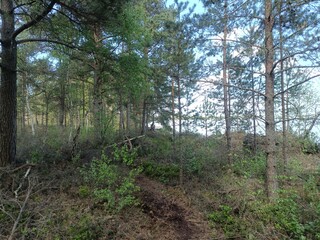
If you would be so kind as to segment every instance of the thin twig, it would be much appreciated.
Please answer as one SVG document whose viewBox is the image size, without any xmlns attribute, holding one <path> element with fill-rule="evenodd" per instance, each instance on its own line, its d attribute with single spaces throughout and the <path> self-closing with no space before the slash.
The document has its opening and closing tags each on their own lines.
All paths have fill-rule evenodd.
<svg viewBox="0 0 320 240">
<path fill-rule="evenodd" d="M 30 183 L 30 179 L 28 177 L 29 183 L 28 190 L 25 198 L 23 203 L 21 207 L 18 215 L 16 219 L 12 228 L 11 233 L 8 239 L 8 240 L 12 240 L 14 239 L 14 235 L 18 225 L 21 218 L 22 214 L 23 213 L 29 198 L 32 191 L 32 187 Z"/>
</svg>

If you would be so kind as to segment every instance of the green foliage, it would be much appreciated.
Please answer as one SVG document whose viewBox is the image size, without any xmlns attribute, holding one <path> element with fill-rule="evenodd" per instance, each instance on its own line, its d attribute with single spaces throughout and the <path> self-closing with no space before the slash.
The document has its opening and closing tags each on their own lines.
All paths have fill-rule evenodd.
<svg viewBox="0 0 320 240">
<path fill-rule="evenodd" d="M 186 164 L 186 168 L 188 172 L 195 174 L 200 175 L 202 171 L 205 166 L 205 162 L 204 159 L 193 157 L 192 158 L 188 158 Z"/>
<path fill-rule="evenodd" d="M 291 239 L 319 239 L 320 225 L 320 212 L 319 195 L 318 195 L 312 199 L 305 198 L 303 199 L 296 191 L 288 190 L 283 190 L 279 192 L 279 197 L 275 203 L 263 204 L 257 205 L 255 210 L 259 217 L 265 224 L 272 223 L 278 231 L 287 236 Z M 310 189 L 305 189 L 308 194 L 315 196 L 314 194 L 319 191 L 314 189 L 312 185 Z M 310 183 L 306 183 L 306 185 L 310 186 Z"/>
<path fill-rule="evenodd" d="M 86 215 L 83 215 L 76 224 L 70 226 L 69 230 L 68 232 L 71 238 L 71 239 L 76 240 L 98 239 L 101 237 L 101 228 L 94 223 L 91 218 Z"/>
<path fill-rule="evenodd" d="M 138 204 L 138 201 L 134 195 L 140 188 L 134 184 L 135 178 L 141 171 L 140 168 L 126 169 L 122 168 L 102 153 L 101 159 L 95 159 L 91 162 L 90 166 L 81 170 L 82 175 L 86 183 L 93 188 L 92 195 L 97 202 L 102 202 L 108 211 L 114 210 L 119 211 L 128 206 L 132 206 Z M 114 154 L 116 160 L 128 166 L 134 164 L 134 153 L 130 153 L 125 147 L 121 149 L 117 149 Z M 86 188 L 82 187 L 79 190 L 79 194 L 86 195 L 87 193 Z"/>
<path fill-rule="evenodd" d="M 162 164 L 151 161 L 144 161 L 142 165 L 143 171 L 146 175 L 160 180 L 163 183 L 167 183 L 171 182 L 175 180 L 179 177 L 179 168 L 180 167 L 175 164 Z"/>
<path fill-rule="evenodd" d="M 156 161 L 160 161 L 165 162 L 169 160 L 167 159 L 171 159 L 172 153 L 172 139 L 171 135 L 167 133 L 163 133 L 159 132 L 154 136 L 149 136 L 145 139 L 143 144 L 142 147 L 142 154 L 148 156 L 149 159 L 152 159 Z"/>
<path fill-rule="evenodd" d="M 238 233 L 236 232 L 239 231 L 239 226 L 237 225 L 237 221 L 233 214 L 233 208 L 227 205 L 220 205 L 218 210 L 211 213 L 208 216 L 209 221 L 213 224 L 216 224 L 222 227 L 226 236 L 231 236 Z"/>
<path fill-rule="evenodd" d="M 319 202 L 315 204 L 311 204 L 310 206 L 312 209 L 311 213 L 309 216 L 310 219 L 309 220 L 305 225 L 305 234 L 308 236 L 310 236 L 310 239 L 320 239 L 320 202 Z"/>
<path fill-rule="evenodd" d="M 31 156 L 31 163 L 39 163 L 43 161 L 43 156 L 44 158 L 43 153 L 42 155 L 39 149 L 34 149 L 33 151 L 32 149 Z"/>
<path fill-rule="evenodd" d="M 265 176 L 266 166 L 266 159 L 264 153 L 260 153 L 252 157 L 250 157 L 242 156 L 235 160 L 233 164 L 233 168 L 234 172 L 247 178 L 253 178 L 251 177 L 261 178 Z"/>
<path fill-rule="evenodd" d="M 113 155 L 115 160 L 119 162 L 121 162 L 127 165 L 128 166 L 132 166 L 137 156 L 137 149 L 132 149 L 130 152 L 127 147 L 128 146 L 124 146 L 120 148 L 119 148 L 115 146 L 114 148 Z"/>
<path fill-rule="evenodd" d="M 300 143 L 302 150 L 303 153 L 310 154 L 314 154 L 319 152 L 319 147 L 312 139 L 308 138 L 303 138 L 305 139 L 300 139 Z"/>
<path fill-rule="evenodd" d="M 264 212 L 266 217 L 265 221 L 268 222 L 270 221 L 274 223 L 276 228 L 282 231 L 288 235 L 292 239 L 303 239 L 305 227 L 300 221 L 300 211 L 299 206 L 297 202 L 299 196 L 294 192 L 286 191 L 282 191 L 280 198 L 274 203 L 269 204 L 261 211 Z"/>
<path fill-rule="evenodd" d="M 91 192 L 89 187 L 87 186 L 80 186 L 78 192 L 78 193 L 81 198 L 85 198 L 90 196 Z"/>
</svg>

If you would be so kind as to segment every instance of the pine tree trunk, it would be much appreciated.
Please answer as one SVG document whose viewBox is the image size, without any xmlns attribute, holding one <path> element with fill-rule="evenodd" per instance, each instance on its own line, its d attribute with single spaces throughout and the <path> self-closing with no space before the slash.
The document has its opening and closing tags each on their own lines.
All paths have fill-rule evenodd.
<svg viewBox="0 0 320 240">
<path fill-rule="evenodd" d="M 227 158 L 229 163 L 231 163 L 231 155 L 230 157 L 231 149 L 231 129 L 230 116 L 229 107 L 228 100 L 229 102 L 228 93 L 228 89 L 227 68 L 227 37 L 228 31 L 227 27 L 228 21 L 228 14 L 227 12 L 228 2 L 229 1 L 225 0 L 224 7 L 224 27 L 223 48 L 223 83 L 224 103 L 224 111 L 226 128 L 225 135 L 226 133 L 227 147 Z"/>
<path fill-rule="evenodd" d="M 11 0 L 1 0 L 1 8 L 3 12 L 1 15 L 2 24 L 1 29 L 1 71 L 0 94 L 0 167 L 3 167 L 15 162 L 16 150 L 16 142 L 17 126 L 16 122 L 17 112 L 17 70 L 16 72 L 17 64 L 17 46 L 16 41 L 12 37 L 14 30 L 13 1 Z"/>
<path fill-rule="evenodd" d="M 255 105 L 256 105 L 255 93 L 256 92 L 252 91 L 252 100 L 253 118 L 253 153 L 256 154 L 257 152 L 257 135 L 256 118 L 256 109 Z M 251 74 L 252 88 L 254 91 L 255 86 L 254 79 L 253 64 L 253 60 L 252 58 L 251 65 Z"/>
<path fill-rule="evenodd" d="M 284 73 L 283 52 L 283 43 L 282 22 L 282 17 L 281 13 L 282 5 L 282 0 L 278 3 L 279 21 L 279 32 L 280 42 L 279 46 L 280 54 L 280 70 L 281 90 L 281 105 L 282 125 L 282 156 L 283 172 L 286 172 L 287 164 L 287 139 L 286 118 L 286 106 L 285 102 L 284 81 Z"/>
<path fill-rule="evenodd" d="M 274 57 L 273 34 L 272 32 L 274 24 L 274 18 L 272 15 L 272 0 L 265 0 L 265 66 L 266 70 L 265 75 L 265 119 L 266 141 L 267 172 L 267 194 L 270 201 L 274 201 L 277 197 L 277 193 L 278 187 L 276 166 L 275 145 L 275 131 L 274 108 L 274 71 L 273 73 Z"/>
<path fill-rule="evenodd" d="M 171 111 L 172 111 L 172 142 L 173 140 L 172 149 L 172 159 L 175 160 L 176 154 L 176 134 L 175 111 L 175 84 L 174 77 L 172 77 L 171 95 L 172 107 Z"/>
<path fill-rule="evenodd" d="M 146 122 L 147 116 L 146 118 L 147 114 L 147 101 L 145 98 L 143 101 L 143 102 L 142 118 L 141 119 L 141 135 L 144 135 L 146 131 L 147 121 Z"/>
<path fill-rule="evenodd" d="M 94 122 L 93 120 L 94 126 L 95 138 L 99 141 L 103 140 L 102 139 L 102 116 L 103 112 L 102 95 L 102 86 L 103 82 L 102 75 L 102 63 L 99 56 L 98 57 L 98 53 L 95 54 L 94 73 L 94 78 L 93 99 L 93 112 Z M 101 30 L 99 26 L 94 26 L 93 35 L 97 50 L 101 47 L 101 41 L 100 43 L 101 35 L 102 35 Z"/>
</svg>

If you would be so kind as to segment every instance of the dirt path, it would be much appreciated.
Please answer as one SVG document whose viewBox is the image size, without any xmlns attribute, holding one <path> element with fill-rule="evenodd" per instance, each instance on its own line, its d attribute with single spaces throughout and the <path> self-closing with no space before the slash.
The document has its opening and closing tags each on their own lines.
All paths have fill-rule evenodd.
<svg viewBox="0 0 320 240">
<path fill-rule="evenodd" d="M 151 219 L 149 226 L 145 226 L 149 229 L 153 239 L 184 240 L 205 240 L 210 239 L 209 234 L 210 230 L 208 224 L 201 213 L 192 207 L 187 197 L 180 189 L 171 187 L 165 186 L 158 182 L 152 180 L 143 176 L 142 176 L 137 179 L 137 185 L 141 187 L 140 195 L 143 210 Z"/>
</svg>

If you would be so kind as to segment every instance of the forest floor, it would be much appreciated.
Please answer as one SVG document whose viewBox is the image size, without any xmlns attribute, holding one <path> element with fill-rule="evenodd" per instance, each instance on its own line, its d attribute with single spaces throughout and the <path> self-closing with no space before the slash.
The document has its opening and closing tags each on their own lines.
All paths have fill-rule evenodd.
<svg viewBox="0 0 320 240">
<path fill-rule="evenodd" d="M 107 208 L 104 202 L 93 197 L 94 189 L 88 189 L 89 184 L 85 182 L 83 174 L 84 166 L 89 166 L 95 158 L 99 159 L 99 150 L 88 149 L 77 159 L 54 161 L 44 161 L 13 170 L 0 169 L 0 239 L 96 240 L 199 240 L 222 239 L 300 239 L 300 235 L 308 239 L 320 239 L 316 232 L 320 225 L 318 218 L 320 211 L 319 201 L 320 197 L 320 155 L 295 154 L 290 163 L 290 169 L 286 178 L 280 179 L 282 189 L 281 207 L 268 205 L 265 200 L 263 175 L 265 167 L 264 159 L 257 158 L 253 160 L 247 159 L 240 160 L 231 166 L 225 165 L 218 166 L 207 164 L 200 173 L 185 173 L 183 187 L 179 187 L 177 176 L 173 175 L 176 179 L 165 181 L 158 177 L 151 176 L 144 172 L 140 173 L 135 177 L 134 184 L 139 187 L 139 191 L 134 193 L 139 203 L 119 210 Z M 168 171 L 175 175 L 176 165 L 172 164 L 169 168 L 153 169 L 153 173 L 161 170 L 163 175 Z M 124 176 L 130 171 L 127 166 L 119 164 L 119 169 Z M 5 179 L 9 179 L 10 187 L 3 185 Z M 138 159 L 137 164 L 143 166 L 144 159 Z M 285 228 L 293 226 L 291 222 L 295 224 L 293 229 Z M 280 221 L 287 218 L 289 223 Z"/>
<path fill-rule="evenodd" d="M 14 195 L 2 193 L 4 202 L 12 202 L 11 208 L 17 208 L 12 215 L 12 220 L 5 223 L 1 221 L 0 239 L 7 239 L 15 221 L 18 223 L 14 239 L 73 239 L 140 240 L 197 240 L 204 240 L 211 239 L 209 223 L 203 213 L 193 205 L 187 194 L 179 186 L 169 186 L 140 174 L 136 179 L 136 184 L 140 189 L 136 196 L 139 201 L 139 205 L 126 208 L 118 213 L 112 213 L 105 210 L 101 204 L 88 197 L 80 196 L 81 181 L 78 176 L 79 172 L 71 166 L 55 166 L 45 170 L 38 166 L 32 169 L 30 174 L 32 187 L 32 192 L 23 211 L 19 206 L 23 205 L 25 199 L 21 192 L 21 201 L 14 201 Z M 20 210 L 24 217 L 16 221 Z M 21 174 L 27 169 L 22 169 Z M 0 212 L 0 221 L 2 216 Z"/>
<path fill-rule="evenodd" d="M 137 178 L 137 183 L 141 190 L 140 193 L 140 198 L 142 202 L 142 210 L 147 214 L 150 219 L 146 228 L 144 239 L 170 239 L 174 240 L 197 239 L 210 239 L 210 229 L 208 223 L 202 213 L 194 207 L 188 197 L 180 188 L 167 186 L 143 176 Z"/>
</svg>

